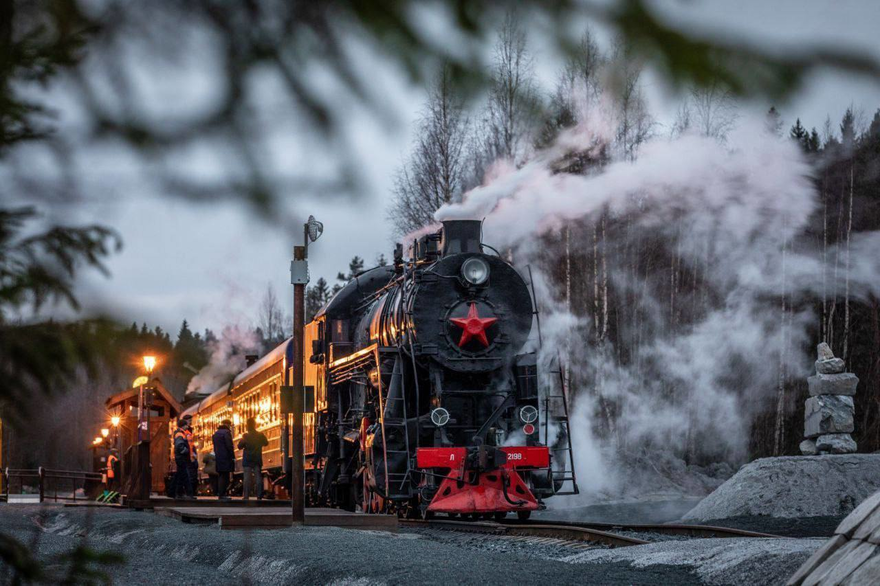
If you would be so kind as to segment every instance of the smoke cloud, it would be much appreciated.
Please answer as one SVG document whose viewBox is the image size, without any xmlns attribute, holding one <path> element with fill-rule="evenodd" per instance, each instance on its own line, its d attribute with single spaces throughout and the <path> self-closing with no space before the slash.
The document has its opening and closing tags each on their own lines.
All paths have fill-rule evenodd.
<svg viewBox="0 0 880 586">
<path fill-rule="evenodd" d="M 246 356 L 250 354 L 259 354 L 260 346 L 260 341 L 254 331 L 249 328 L 236 325 L 228 325 L 223 328 L 217 341 L 211 344 L 209 363 L 198 372 L 191 380 L 186 391 L 187 395 L 199 393 L 206 394 L 213 392 L 230 382 L 238 372 L 242 371 L 246 366 Z"/>
<path fill-rule="evenodd" d="M 808 328 L 817 319 L 801 300 L 844 278 L 843 272 L 823 271 L 821 254 L 804 235 L 818 204 L 809 166 L 796 143 L 767 133 L 762 121 L 753 121 L 732 132 L 724 146 L 709 138 L 686 134 L 674 140 L 656 139 L 643 145 L 636 161 L 616 161 L 583 176 L 555 172 L 554 163 L 564 151 L 597 149 L 611 142 L 607 126 L 587 123 L 565 133 L 547 152 L 520 168 L 496 165 L 491 180 L 467 193 L 460 203 L 445 205 L 435 215 L 436 220 L 484 219 L 484 241 L 510 252 L 518 265 L 531 264 L 540 308 L 543 343 L 539 355 L 545 371 L 558 355 L 569 363 L 574 409 L 571 418 L 581 489 L 591 495 L 614 486 L 619 455 L 698 452 L 715 461 L 741 462 L 747 453 L 750 418 L 765 407 L 778 388 L 780 368 L 794 376 L 805 376 L 813 359 L 799 349 L 809 345 Z M 850 290 L 856 295 L 876 294 L 880 284 L 880 234 L 863 234 L 851 244 Z M 596 288 L 594 307 L 573 310 L 564 290 L 566 280 Z M 611 291 L 618 310 L 638 318 L 619 321 L 614 341 L 605 335 L 609 325 L 608 294 L 601 295 L 600 287 Z M 571 257 L 573 270 L 561 279 L 561 258 Z M 669 285 L 680 274 L 692 275 L 693 283 Z M 638 254 L 657 261 L 643 266 L 632 261 Z M 779 311 L 782 298 L 790 299 L 787 311 Z"/>
</svg>

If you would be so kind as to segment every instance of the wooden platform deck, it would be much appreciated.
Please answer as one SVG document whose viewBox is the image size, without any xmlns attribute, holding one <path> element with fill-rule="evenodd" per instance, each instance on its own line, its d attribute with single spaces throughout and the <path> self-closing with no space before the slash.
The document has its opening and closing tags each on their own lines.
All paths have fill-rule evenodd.
<svg viewBox="0 0 880 586">
<path fill-rule="evenodd" d="M 241 498 L 234 498 L 229 501 L 220 501 L 215 497 L 201 497 L 191 501 L 171 498 L 163 496 L 153 496 L 148 500 L 123 500 L 123 504 L 136 509 L 149 509 L 173 507 L 178 508 L 205 508 L 218 507 L 227 508 L 231 507 L 248 508 L 291 508 L 290 500 L 261 500 L 251 499 L 245 503 Z"/>
<path fill-rule="evenodd" d="M 154 511 L 158 514 L 177 519 L 187 523 L 219 524 L 222 529 L 267 529 L 288 527 L 292 526 L 291 511 L 287 508 L 275 507 L 244 507 L 229 503 L 219 503 L 212 506 L 181 506 L 155 507 Z M 355 529 L 397 532 L 398 528 L 397 517 L 392 515 L 371 515 L 359 513 L 353 513 L 336 509 L 327 509 L 318 508 L 305 510 L 305 526 L 329 526 Z"/>
</svg>

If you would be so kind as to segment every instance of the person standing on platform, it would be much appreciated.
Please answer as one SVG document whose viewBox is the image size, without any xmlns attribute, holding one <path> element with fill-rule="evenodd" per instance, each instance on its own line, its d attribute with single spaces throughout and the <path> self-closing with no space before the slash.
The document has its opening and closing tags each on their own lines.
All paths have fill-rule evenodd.
<svg viewBox="0 0 880 586">
<path fill-rule="evenodd" d="M 225 418 L 221 423 L 217 430 L 212 437 L 213 446 L 215 457 L 215 464 L 218 482 L 217 493 L 219 500 L 225 501 L 229 500 L 228 491 L 232 473 L 234 472 L 235 464 L 235 456 L 231 430 L 232 422 Z"/>
<path fill-rule="evenodd" d="M 216 469 L 216 460 L 214 452 L 206 452 L 202 457 L 203 471 L 208 477 L 208 479 L 212 494 L 216 496 L 218 495 L 218 477 Z"/>
<path fill-rule="evenodd" d="M 117 480 L 119 476 L 119 460 L 116 449 L 112 449 L 107 459 L 107 490 L 114 491 L 118 490 L 118 484 Z"/>
<path fill-rule="evenodd" d="M 268 445 L 268 441 L 267 437 L 256 429 L 256 420 L 250 417 L 247 421 L 247 431 L 239 443 L 238 447 L 243 450 L 243 461 L 244 477 L 243 500 L 248 501 L 250 493 L 250 485 L 253 477 L 256 483 L 257 499 L 260 500 L 263 498 L 263 487 L 261 470 L 262 466 L 262 448 Z"/>
<path fill-rule="evenodd" d="M 191 489 L 193 497 L 196 497 L 198 493 L 199 481 L 199 467 L 198 452 L 194 435 L 192 423 L 192 415 L 185 415 L 184 418 L 187 422 L 187 427 L 186 431 L 191 453 L 190 470 L 189 476 L 191 484 Z"/>
<path fill-rule="evenodd" d="M 184 492 L 184 498 L 188 500 L 193 500 L 193 483 L 191 477 L 191 463 L 193 456 L 192 449 L 188 437 L 187 430 L 189 423 L 184 418 L 178 421 L 178 427 L 173 436 L 174 440 L 173 447 L 175 459 L 176 470 L 172 490 L 172 497 L 177 499 L 181 491 Z"/>
</svg>

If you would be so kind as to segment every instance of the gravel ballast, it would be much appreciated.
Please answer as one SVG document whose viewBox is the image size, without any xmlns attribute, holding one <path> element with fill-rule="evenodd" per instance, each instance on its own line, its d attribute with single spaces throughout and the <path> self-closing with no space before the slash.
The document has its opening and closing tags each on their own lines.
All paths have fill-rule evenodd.
<svg viewBox="0 0 880 586">
<path fill-rule="evenodd" d="M 757 582 L 751 579 L 752 558 L 757 558 L 764 575 L 779 575 L 799 566 L 818 545 L 811 540 L 707 540 L 673 541 L 613 550 L 600 548 L 577 551 L 563 544 L 532 542 L 423 529 L 396 533 L 317 527 L 242 532 L 221 530 L 216 526 L 191 525 L 146 512 L 42 506 L 0 505 L 0 527 L 26 543 L 35 543 L 42 559 L 68 551 L 85 540 L 94 549 L 120 551 L 127 559 L 126 564 L 110 571 L 117 584 L 199 583 L 225 585 L 247 581 L 260 584 L 306 583 L 311 584 L 506 584 L 513 583 L 594 584 L 716 584 Z M 725 564 L 720 574 L 707 568 L 716 557 Z M 744 582 L 735 578 L 742 572 Z"/>
</svg>

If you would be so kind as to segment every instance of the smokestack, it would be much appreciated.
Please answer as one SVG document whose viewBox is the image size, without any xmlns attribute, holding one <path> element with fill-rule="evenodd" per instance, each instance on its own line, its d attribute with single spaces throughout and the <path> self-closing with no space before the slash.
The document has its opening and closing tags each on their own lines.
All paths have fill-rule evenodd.
<svg viewBox="0 0 880 586">
<path fill-rule="evenodd" d="M 448 220 L 443 222 L 441 249 L 443 256 L 454 254 L 470 252 L 481 252 L 481 220 Z"/>
<path fill-rule="evenodd" d="M 245 356 L 246 364 L 248 367 L 254 364 L 259 358 L 259 356 L 255 354 L 250 354 Z"/>
</svg>

